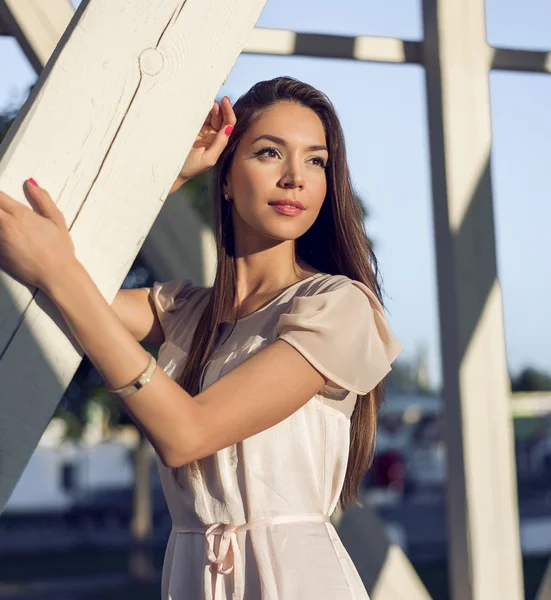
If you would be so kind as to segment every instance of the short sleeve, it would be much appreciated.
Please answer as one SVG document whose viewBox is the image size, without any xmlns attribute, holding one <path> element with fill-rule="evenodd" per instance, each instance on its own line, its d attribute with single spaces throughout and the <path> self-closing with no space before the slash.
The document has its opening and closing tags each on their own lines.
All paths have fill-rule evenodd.
<svg viewBox="0 0 551 600">
<path fill-rule="evenodd" d="M 391 364 L 402 351 L 402 347 L 388 325 L 382 306 L 374 293 L 364 283 L 349 280 L 339 288 L 309 296 L 294 297 L 291 309 L 280 316 L 276 330 L 279 339 L 283 339 L 297 350 L 319 371 L 336 384 L 359 395 L 367 394 L 391 371 Z"/>
<path fill-rule="evenodd" d="M 166 340 L 172 340 L 179 324 L 182 320 L 189 306 L 194 291 L 200 288 L 187 279 L 176 279 L 163 283 L 155 282 L 152 288 L 149 289 L 149 294 L 154 306 L 162 328 Z"/>
</svg>

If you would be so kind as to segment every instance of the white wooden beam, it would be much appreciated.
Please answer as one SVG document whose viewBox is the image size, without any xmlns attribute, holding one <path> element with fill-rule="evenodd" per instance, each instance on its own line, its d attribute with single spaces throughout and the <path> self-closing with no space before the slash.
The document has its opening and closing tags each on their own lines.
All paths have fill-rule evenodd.
<svg viewBox="0 0 551 600">
<path fill-rule="evenodd" d="M 315 56 L 329 58 L 347 58 L 362 61 L 389 63 L 423 64 L 422 42 L 375 36 L 344 36 L 310 33 L 302 33 L 288 30 L 265 28 L 254 28 L 242 52 L 258 54 Z M 70 0 L 0 0 L 0 33 L 10 33 L 15 36 L 34 68 L 39 74 L 75 12 Z M 551 73 L 551 52 L 500 48 L 492 48 L 492 58 L 491 68 L 499 70 L 514 70 Z"/>
<path fill-rule="evenodd" d="M 113 299 L 155 219 L 203 121 L 264 6 L 265 0 L 106 0 L 84 1 L 0 149 L 0 188 L 25 203 L 21 182 L 32 175 L 51 193 L 69 223 L 78 256 L 108 300 Z M 3 386 L 0 401 L 0 510 L 4 505 L 80 361 L 80 355 L 45 296 L 2 274 L 0 281 L 0 380 Z"/>
<path fill-rule="evenodd" d="M 343 58 L 361 61 L 396 63 L 410 63 L 417 64 L 422 61 L 421 48 L 421 42 L 412 41 L 405 41 L 388 37 L 364 36 L 343 36 L 324 34 L 302 33 L 286 30 L 262 28 L 255 28 L 244 48 L 244 53 L 276 55 L 292 55 L 311 56 L 323 58 Z"/>
<path fill-rule="evenodd" d="M 331 520 L 338 530 L 339 536 L 351 557 L 358 572 L 367 590 L 371 600 L 430 600 L 430 595 L 403 551 L 399 546 L 391 542 L 385 527 L 373 508 L 365 504 L 363 508 L 351 507 L 344 513 L 337 512 Z"/>
<path fill-rule="evenodd" d="M 327 58 L 342 58 L 368 62 L 408 64 L 424 64 L 423 42 L 403 40 L 389 37 L 367 36 L 341 36 L 325 34 L 303 33 L 283 29 L 255 28 L 244 48 L 243 53 L 275 55 L 296 55 Z M 517 70 L 531 72 L 551 73 L 551 52 L 500 48 L 493 48 L 484 43 L 484 54 L 490 57 L 488 68 L 499 70 Z"/>
<path fill-rule="evenodd" d="M 396 63 L 401 63 L 420 64 L 422 61 L 422 46 L 420 42 L 405 41 L 393 38 L 386 37 L 360 36 L 355 39 L 354 48 L 354 59 L 362 61 Z"/>
<path fill-rule="evenodd" d="M 53 50 L 57 44 L 75 12 L 70 0 L 0 0 L 0 16 L 5 28 L 15 37 L 34 69 L 39 74 L 50 57 Z"/>
<path fill-rule="evenodd" d="M 551 562 L 549 562 L 541 583 L 537 593 L 536 600 L 551 600 Z"/>
<path fill-rule="evenodd" d="M 513 49 L 497 48 L 492 48 L 492 57 L 491 68 L 499 70 L 521 71 L 539 73 L 551 73 L 551 51 L 533 51 Z"/>
<path fill-rule="evenodd" d="M 512 394 L 509 403 L 512 417 L 519 417 L 551 415 L 551 392 L 517 392 Z"/>
<path fill-rule="evenodd" d="M 512 424 L 508 403 L 510 387 L 506 362 L 501 291 L 497 278 L 494 221 L 490 172 L 491 129 L 484 0 L 423 0 L 425 38 L 424 55 L 426 69 L 434 218 L 444 385 L 444 405 L 448 466 L 448 501 L 449 557 L 452 597 L 456 600 L 520 600 L 524 596 Z"/>
</svg>

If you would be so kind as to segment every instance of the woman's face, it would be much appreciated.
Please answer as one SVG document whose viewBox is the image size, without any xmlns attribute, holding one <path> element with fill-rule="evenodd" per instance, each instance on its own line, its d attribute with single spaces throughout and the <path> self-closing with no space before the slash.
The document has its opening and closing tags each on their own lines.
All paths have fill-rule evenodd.
<svg viewBox="0 0 551 600">
<path fill-rule="evenodd" d="M 228 174 L 225 189 L 231 199 L 235 241 L 259 237 L 274 240 L 294 240 L 306 232 L 316 220 L 325 197 L 327 186 L 325 169 L 328 159 L 327 142 L 322 122 L 314 111 L 296 103 L 280 102 L 263 112 L 244 134 L 238 144 L 232 165 Z M 285 214 L 285 208 L 276 209 L 274 203 L 290 200 L 300 202 L 303 208 L 292 214 Z"/>
</svg>

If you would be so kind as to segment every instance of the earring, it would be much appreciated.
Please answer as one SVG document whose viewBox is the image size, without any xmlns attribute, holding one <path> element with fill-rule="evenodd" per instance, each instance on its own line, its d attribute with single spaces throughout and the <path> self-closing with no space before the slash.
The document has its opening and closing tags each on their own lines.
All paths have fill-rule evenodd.
<svg viewBox="0 0 551 600">
<path fill-rule="evenodd" d="M 224 198 L 226 201 L 230 201 L 230 198 L 227 192 L 224 193 Z"/>
</svg>

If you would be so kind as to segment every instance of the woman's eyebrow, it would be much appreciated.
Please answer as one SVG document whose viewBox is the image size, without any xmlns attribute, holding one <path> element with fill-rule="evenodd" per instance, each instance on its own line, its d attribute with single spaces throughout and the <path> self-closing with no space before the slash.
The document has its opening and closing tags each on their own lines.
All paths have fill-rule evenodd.
<svg viewBox="0 0 551 600">
<path fill-rule="evenodd" d="M 279 137 L 268 134 L 264 134 L 253 140 L 252 144 L 253 144 L 262 139 L 265 139 L 282 146 L 287 146 L 285 140 Z M 325 145 L 312 145 L 307 148 L 308 151 L 329 151 Z"/>
</svg>

